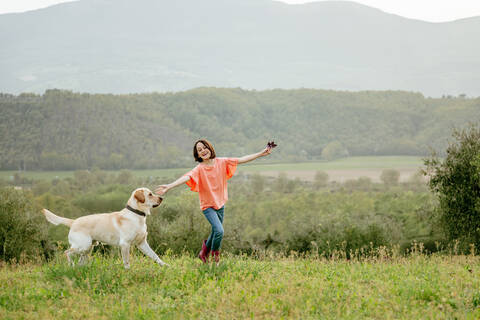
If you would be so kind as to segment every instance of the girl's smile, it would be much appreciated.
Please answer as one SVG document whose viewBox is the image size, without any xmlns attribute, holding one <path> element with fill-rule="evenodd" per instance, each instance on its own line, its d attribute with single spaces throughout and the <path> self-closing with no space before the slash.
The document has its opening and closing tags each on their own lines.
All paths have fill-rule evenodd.
<svg viewBox="0 0 480 320">
<path fill-rule="evenodd" d="M 198 155 L 202 158 L 203 161 L 206 161 L 210 159 L 211 155 L 211 153 L 209 149 L 201 142 L 197 143 L 196 147 Z"/>
</svg>

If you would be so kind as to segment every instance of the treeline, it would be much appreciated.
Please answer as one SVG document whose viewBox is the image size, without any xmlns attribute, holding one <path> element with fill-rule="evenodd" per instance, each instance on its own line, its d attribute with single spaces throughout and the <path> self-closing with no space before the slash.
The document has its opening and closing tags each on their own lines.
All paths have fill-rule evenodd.
<svg viewBox="0 0 480 320">
<path fill-rule="evenodd" d="M 337 250 L 347 253 L 367 254 L 380 246 L 409 248 L 413 241 L 424 242 L 430 252 L 441 248 L 443 238 L 432 219 L 435 201 L 420 177 L 414 177 L 407 183 L 398 183 L 398 174 L 384 174 L 383 183 L 373 183 L 368 177 L 348 181 L 342 184 L 329 182 L 326 174 L 321 172 L 316 175 L 314 183 L 288 179 L 284 174 L 271 179 L 258 175 L 237 175 L 229 182 L 230 200 L 226 206 L 224 250 L 235 253 L 253 254 L 258 251 L 270 250 L 286 254 L 292 251 L 302 253 L 316 252 L 328 255 Z M 142 185 L 152 187 L 165 181 L 164 177 L 144 180 L 135 177 L 128 170 L 116 174 L 97 171 L 77 171 L 73 178 L 48 181 L 25 181 L 22 190 L 15 189 L 3 180 L 4 187 L 0 189 L 0 242 L 4 244 L 0 249 L 0 260 L 22 259 L 22 255 L 49 258 L 55 251 L 64 250 L 67 245 L 68 227 L 50 225 L 40 212 L 40 208 L 47 208 L 58 215 L 74 218 L 87 214 L 122 210 L 134 188 Z M 198 202 L 198 195 L 185 188 L 174 189 L 166 195 L 164 201 L 147 220 L 150 245 L 160 254 L 169 249 L 177 253 L 184 251 L 197 253 L 202 240 L 210 233 L 210 226 L 201 213 Z"/>
<path fill-rule="evenodd" d="M 452 127 L 463 127 L 467 122 L 480 120 L 480 98 L 468 99 L 464 97 L 435 99 L 425 97 L 418 93 L 387 91 L 346 92 L 306 89 L 290 90 L 249 91 L 238 89 L 201 88 L 185 92 L 119 95 L 103 94 L 84 94 L 58 90 L 48 90 L 42 95 L 26 94 L 16 95 L 0 94 L 0 151 L 0 170 L 72 170 L 92 168 L 111 169 L 169 168 L 193 165 L 191 151 L 194 140 L 205 137 L 213 142 L 219 155 L 238 156 L 258 151 L 270 139 L 274 139 L 280 146 L 270 160 L 303 161 L 362 155 L 425 155 L 430 147 L 444 151 Z"/>
</svg>

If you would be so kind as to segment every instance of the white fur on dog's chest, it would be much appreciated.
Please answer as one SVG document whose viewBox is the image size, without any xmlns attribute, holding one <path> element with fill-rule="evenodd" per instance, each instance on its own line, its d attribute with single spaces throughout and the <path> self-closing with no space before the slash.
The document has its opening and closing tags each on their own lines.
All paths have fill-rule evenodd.
<svg viewBox="0 0 480 320">
<path fill-rule="evenodd" d="M 118 241 L 119 244 L 124 243 L 138 243 L 145 238 L 147 232 L 146 231 L 147 227 L 144 219 L 132 215 L 132 213 L 124 213 L 122 212 L 117 219 L 114 219 L 114 226 L 118 233 L 119 238 Z"/>
</svg>

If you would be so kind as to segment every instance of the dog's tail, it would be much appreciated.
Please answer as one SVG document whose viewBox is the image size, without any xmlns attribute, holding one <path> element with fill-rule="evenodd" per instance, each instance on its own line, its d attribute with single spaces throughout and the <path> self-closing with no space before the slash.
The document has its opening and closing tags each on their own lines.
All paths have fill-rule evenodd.
<svg viewBox="0 0 480 320">
<path fill-rule="evenodd" d="M 47 220 L 48 221 L 53 224 L 56 225 L 62 224 L 68 226 L 70 228 L 74 220 L 58 216 L 54 214 L 48 210 L 47 209 L 43 209 L 42 212 L 45 216 Z"/>
</svg>

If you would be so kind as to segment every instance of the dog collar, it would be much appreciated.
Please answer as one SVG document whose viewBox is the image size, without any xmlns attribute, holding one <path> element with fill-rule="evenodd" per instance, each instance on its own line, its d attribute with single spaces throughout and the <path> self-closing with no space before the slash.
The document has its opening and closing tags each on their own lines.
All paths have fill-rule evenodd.
<svg viewBox="0 0 480 320">
<path fill-rule="evenodd" d="M 126 209 L 141 216 L 145 217 L 146 215 L 145 213 L 139 210 L 133 208 L 128 205 L 127 204 Z"/>
</svg>

